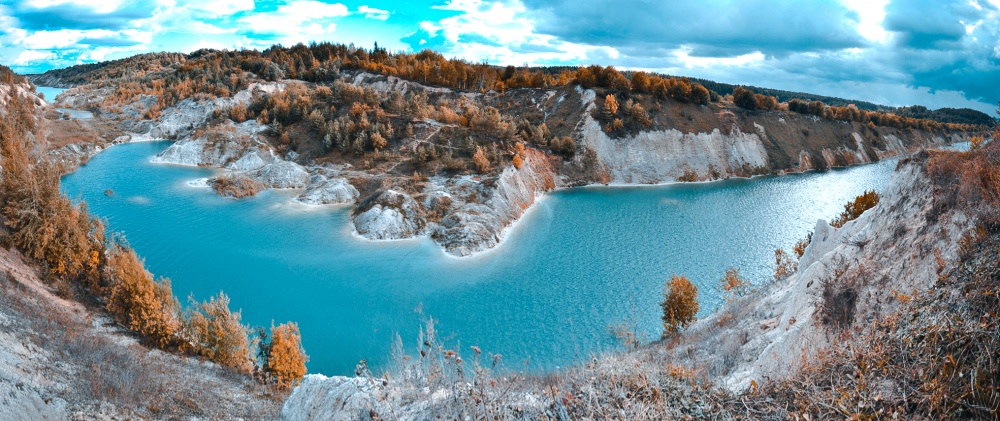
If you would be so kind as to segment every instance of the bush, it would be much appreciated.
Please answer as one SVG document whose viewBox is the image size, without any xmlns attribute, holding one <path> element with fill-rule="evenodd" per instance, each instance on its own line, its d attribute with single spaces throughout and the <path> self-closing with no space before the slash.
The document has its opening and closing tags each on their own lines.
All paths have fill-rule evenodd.
<svg viewBox="0 0 1000 421">
<path fill-rule="evenodd" d="M 306 373 L 305 363 L 309 360 L 301 345 L 301 338 L 298 326 L 293 321 L 276 327 L 272 326 L 270 340 L 266 345 L 262 344 L 267 350 L 263 353 L 267 359 L 264 365 L 264 372 L 282 387 L 296 386 Z"/>
<path fill-rule="evenodd" d="M 694 321 L 700 305 L 697 300 L 697 288 L 684 276 L 672 275 L 670 280 L 666 282 L 664 289 L 664 301 L 660 304 L 663 311 L 662 319 L 664 330 L 663 336 L 667 337 L 676 333 Z"/>
<path fill-rule="evenodd" d="M 186 318 L 184 329 L 184 336 L 188 345 L 194 353 L 210 359 L 226 367 L 243 372 L 249 372 L 252 367 L 250 359 L 249 329 L 240 323 L 241 315 L 239 311 L 232 313 L 229 308 L 229 298 L 221 292 L 215 297 L 211 297 L 208 302 L 198 303 L 194 302 L 193 298 L 188 298 L 192 306 Z"/>
<path fill-rule="evenodd" d="M 791 275 L 797 270 L 797 262 L 791 258 L 789 254 L 782 249 L 775 249 L 775 257 L 776 267 L 774 273 L 775 279 L 781 279 Z"/>
<path fill-rule="evenodd" d="M 812 232 L 808 232 L 807 236 L 797 241 L 793 248 L 793 253 L 800 259 L 804 254 L 805 250 L 811 242 L 813 234 Z"/>
<path fill-rule="evenodd" d="M 737 86 L 733 92 L 733 102 L 738 107 L 750 110 L 755 110 L 759 108 L 759 105 L 753 91 Z"/>
<path fill-rule="evenodd" d="M 615 118 L 619 110 L 619 104 L 614 94 L 608 94 L 605 99 L 603 107 L 603 112 L 605 120 L 611 120 Z"/>
<path fill-rule="evenodd" d="M 722 289 L 727 296 L 726 299 L 727 302 L 731 301 L 739 297 L 745 296 L 750 290 L 750 283 L 741 277 L 738 269 L 730 268 L 725 274 L 722 280 Z"/>
<path fill-rule="evenodd" d="M 487 173 L 490 169 L 490 164 L 489 160 L 484 152 L 481 147 L 477 146 L 475 154 L 473 156 L 473 161 L 476 166 L 479 173 L 483 174 Z"/>
<path fill-rule="evenodd" d="M 145 270 L 143 263 L 132 249 L 116 244 L 110 251 L 105 274 L 108 285 L 107 309 L 117 322 L 146 337 L 157 346 L 162 348 L 174 342 L 176 335 L 180 328 L 179 304 L 172 294 L 169 279 L 163 279 L 155 283 L 151 274 Z"/>
<path fill-rule="evenodd" d="M 263 184 L 246 176 L 238 174 L 229 174 L 220 176 L 211 181 L 211 186 L 220 196 L 224 197 L 241 198 L 254 196 L 264 188 Z"/>
<path fill-rule="evenodd" d="M 880 197 L 878 193 L 874 191 L 866 191 L 861 195 L 857 196 L 854 200 L 845 204 L 844 209 L 839 216 L 830 223 L 831 226 L 838 228 L 842 227 L 848 222 L 858 218 L 863 212 L 874 207 L 878 204 Z"/>
</svg>

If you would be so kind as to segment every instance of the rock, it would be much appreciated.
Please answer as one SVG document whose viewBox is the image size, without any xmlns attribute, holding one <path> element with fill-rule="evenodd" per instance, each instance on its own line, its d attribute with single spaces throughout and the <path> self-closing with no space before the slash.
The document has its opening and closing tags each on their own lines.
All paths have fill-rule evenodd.
<svg viewBox="0 0 1000 421">
<path fill-rule="evenodd" d="M 422 234 L 426 223 L 423 214 L 423 209 L 413 198 L 406 194 L 392 190 L 381 190 L 362 202 L 355 211 L 353 219 L 357 233 L 366 239 L 381 240 L 386 240 L 410 238 Z"/>
<path fill-rule="evenodd" d="M 529 149 L 525 155 L 524 166 L 519 170 L 511 166 L 504 169 L 492 188 L 478 186 L 474 190 L 476 197 L 487 197 L 483 203 L 473 202 L 469 203 L 459 202 L 454 204 L 433 233 L 434 240 L 445 248 L 448 253 L 459 256 L 468 256 L 494 247 L 501 241 L 506 230 L 535 202 L 536 198 L 555 186 L 554 171 L 540 152 Z M 460 196 L 459 192 L 453 192 L 452 196 Z"/>
<path fill-rule="evenodd" d="M 304 188 L 309 182 L 309 173 L 302 166 L 292 162 L 280 160 L 276 157 L 272 161 L 256 171 L 250 174 L 249 176 L 261 183 L 266 187 L 283 189 L 288 188 Z"/>
<path fill-rule="evenodd" d="M 609 171 L 612 183 L 637 184 L 651 184 L 675 181 L 690 171 L 701 177 L 708 176 L 713 169 L 722 177 L 732 176 L 746 168 L 764 168 L 768 167 L 767 152 L 758 133 L 744 133 L 735 127 L 730 135 L 723 135 L 718 128 L 709 133 L 684 133 L 675 129 L 656 131 L 640 132 L 635 135 L 612 139 L 602 129 L 599 122 L 595 120 L 587 112 L 581 131 L 583 145 L 595 151 L 599 162 Z"/>
<path fill-rule="evenodd" d="M 369 405 L 376 404 L 376 391 L 365 379 L 355 377 L 351 378 L 339 376 L 331 377 L 315 374 L 311 374 L 304 377 L 300 385 L 296 387 L 283 406 L 281 413 L 281 420 L 286 421 L 306 420 L 325 421 L 332 421 L 364 419 L 369 415 Z"/>
<path fill-rule="evenodd" d="M 328 178 L 322 175 L 315 175 L 310 178 L 306 191 L 294 200 L 304 204 L 315 205 L 327 205 L 350 204 L 354 203 L 359 197 L 359 193 L 356 188 L 349 183 L 343 178 Z"/>
</svg>

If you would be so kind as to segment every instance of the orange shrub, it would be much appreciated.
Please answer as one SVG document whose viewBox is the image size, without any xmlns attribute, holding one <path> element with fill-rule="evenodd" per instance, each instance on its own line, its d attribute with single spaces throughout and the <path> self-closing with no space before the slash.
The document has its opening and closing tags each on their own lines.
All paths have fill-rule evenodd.
<svg viewBox="0 0 1000 421">
<path fill-rule="evenodd" d="M 722 288 L 727 296 L 726 298 L 727 302 L 746 295 L 750 290 L 750 283 L 741 277 L 738 269 L 730 268 L 725 274 L 722 280 Z"/>
<path fill-rule="evenodd" d="M 775 258 L 776 266 L 774 274 L 775 279 L 780 279 L 792 275 L 797 269 L 797 265 L 796 261 L 792 259 L 790 255 L 782 249 L 775 249 Z"/>
<path fill-rule="evenodd" d="M 197 303 L 193 302 L 193 298 L 188 299 L 192 302 L 192 307 L 187 317 L 183 332 L 187 343 L 193 352 L 210 359 L 226 367 L 243 372 L 249 372 L 252 367 L 250 356 L 249 329 L 240 323 L 241 316 L 240 312 L 231 312 L 229 308 L 229 298 L 221 291 L 218 296 L 210 298 L 209 302 Z"/>
<path fill-rule="evenodd" d="M 697 300 L 697 288 L 685 276 L 671 275 L 671 279 L 666 282 L 664 288 L 664 301 L 660 304 L 663 311 L 662 319 L 664 330 L 663 336 L 667 337 L 674 334 L 694 321 L 700 305 Z"/>
<path fill-rule="evenodd" d="M 488 172 L 490 168 L 490 164 L 489 160 L 484 152 L 481 147 L 477 146 L 475 154 L 473 156 L 473 161 L 475 164 L 479 173 L 483 173 L 484 174 Z"/>
<path fill-rule="evenodd" d="M 154 282 L 151 274 L 144 269 L 143 263 L 132 249 L 119 245 L 110 250 L 105 273 L 108 285 L 107 309 L 114 319 L 128 328 L 145 336 L 157 346 L 162 348 L 173 342 L 176 334 L 180 330 L 179 304 L 172 294 L 169 279 L 163 279 L 159 282 Z"/>
<path fill-rule="evenodd" d="M 878 193 L 874 191 L 866 191 L 861 195 L 857 196 L 854 200 L 845 204 L 844 209 L 840 215 L 830 223 L 830 225 L 839 228 L 848 222 L 857 218 L 865 211 L 874 207 L 878 204 L 880 197 Z"/>
<path fill-rule="evenodd" d="M 267 360 L 264 366 L 264 372 L 275 380 L 280 386 L 285 387 L 297 385 L 306 373 L 305 363 L 309 360 L 301 345 L 301 337 L 297 323 L 289 322 L 275 327 L 272 324 L 271 337 L 266 350 Z"/>
</svg>

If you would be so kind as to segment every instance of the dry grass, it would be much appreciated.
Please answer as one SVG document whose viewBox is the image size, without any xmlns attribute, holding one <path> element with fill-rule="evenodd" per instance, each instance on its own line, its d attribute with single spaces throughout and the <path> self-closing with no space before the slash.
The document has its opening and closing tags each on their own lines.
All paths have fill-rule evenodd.
<svg viewBox="0 0 1000 421">
<path fill-rule="evenodd" d="M 250 197 L 255 195 L 265 188 L 263 184 L 244 175 L 238 174 L 223 175 L 211 180 L 210 185 L 220 196 L 224 197 L 241 198 Z"/>
<path fill-rule="evenodd" d="M 94 321 L 90 312 L 80 312 L 53 301 L 50 295 L 28 287 L 24 282 L 38 282 L 17 278 L 6 272 L 0 272 L 0 314 L 16 322 L 12 327 L 20 338 L 33 344 L 37 352 L 32 362 L 22 368 L 38 366 L 42 377 L 53 385 L 50 392 L 68 401 L 70 410 L 90 414 L 109 404 L 114 406 L 112 412 L 126 418 L 176 418 L 204 417 L 212 419 L 241 417 L 247 419 L 276 419 L 284 396 L 268 387 L 258 385 L 244 376 L 237 375 L 213 365 L 171 355 L 144 347 L 134 339 Z"/>
</svg>

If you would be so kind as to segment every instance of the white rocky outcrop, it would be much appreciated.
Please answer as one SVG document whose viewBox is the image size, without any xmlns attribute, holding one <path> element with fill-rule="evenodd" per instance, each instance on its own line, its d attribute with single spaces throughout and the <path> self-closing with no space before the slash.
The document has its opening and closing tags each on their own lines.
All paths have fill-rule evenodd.
<svg viewBox="0 0 1000 421">
<path fill-rule="evenodd" d="M 282 410 L 281 419 L 287 421 L 297 420 L 334 421 L 362 419 L 367 415 L 371 405 L 376 401 L 377 391 L 365 379 L 358 377 L 347 377 L 339 376 L 331 377 L 315 374 L 311 374 L 304 377 L 299 385 L 286 400 Z"/>
<path fill-rule="evenodd" d="M 355 211 L 353 219 L 357 234 L 365 238 L 375 240 L 390 240 L 410 238 L 423 234 L 426 223 L 423 214 L 423 208 L 412 197 L 405 193 L 389 189 L 379 191 L 371 197 L 362 202 Z"/>
<path fill-rule="evenodd" d="M 580 142 L 584 147 L 595 151 L 599 161 L 609 173 L 612 183 L 637 184 L 651 184 L 675 181 L 687 173 L 693 173 L 699 177 L 706 177 L 714 173 L 724 177 L 745 173 L 749 170 L 768 167 L 767 152 L 760 137 L 765 135 L 762 127 L 758 126 L 758 133 L 744 133 L 734 126 L 729 134 L 723 134 L 718 128 L 709 133 L 684 133 L 675 129 L 642 132 L 619 138 L 611 138 L 602 129 L 599 122 L 592 117 L 590 113 L 594 106 L 592 91 L 586 91 L 582 98 L 588 106 L 579 129 Z"/>
<path fill-rule="evenodd" d="M 303 204 L 316 205 L 330 205 L 353 204 L 359 199 L 359 191 L 345 179 L 340 177 L 330 177 L 320 174 L 316 174 L 311 177 L 304 193 L 298 196 L 295 200 Z"/>
<path fill-rule="evenodd" d="M 257 136 L 266 127 L 253 120 L 239 124 L 228 122 L 210 129 L 208 133 L 196 138 L 185 138 L 176 142 L 153 158 L 152 162 L 192 166 L 225 167 L 231 163 L 237 162 L 246 156 L 252 154 L 261 160 L 261 165 L 255 168 L 243 168 L 243 170 L 259 169 L 271 155 L 269 146 Z M 250 162 L 244 161 L 241 165 L 250 165 Z M 250 156 L 247 160 L 254 160 Z"/>
<path fill-rule="evenodd" d="M 930 182 L 919 164 L 907 163 L 894 174 L 878 205 L 837 230 L 820 220 L 794 274 L 767 286 L 762 290 L 692 325 L 683 337 L 699 339 L 683 343 L 670 352 L 700 366 L 715 367 L 723 385 L 734 391 L 744 391 L 752 382 L 760 383 L 793 375 L 804 361 L 833 344 L 840 328 L 823 322 L 822 312 L 824 287 L 851 298 L 852 326 L 863 328 L 896 307 L 896 294 L 912 295 L 931 288 L 937 280 L 941 262 L 956 262 L 961 235 L 971 227 L 971 221 L 959 211 L 948 214 L 936 223 L 928 223 L 928 215 L 933 205 Z M 735 320 L 735 326 L 719 328 L 728 320 Z"/>
<path fill-rule="evenodd" d="M 448 198 L 453 201 L 451 209 L 433 232 L 433 239 L 449 253 L 458 256 L 468 256 L 495 247 L 502 239 L 504 234 L 542 194 L 555 187 L 555 173 L 542 153 L 530 150 L 525 153 L 524 163 L 521 169 L 517 169 L 512 166 L 505 168 L 492 187 L 477 189 L 477 197 L 481 195 L 487 199 L 482 202 L 461 202 L 461 194 L 450 194 Z M 460 187 L 452 190 L 460 191 L 465 190 Z"/>
</svg>

